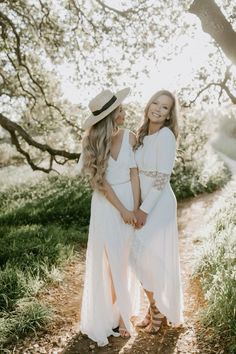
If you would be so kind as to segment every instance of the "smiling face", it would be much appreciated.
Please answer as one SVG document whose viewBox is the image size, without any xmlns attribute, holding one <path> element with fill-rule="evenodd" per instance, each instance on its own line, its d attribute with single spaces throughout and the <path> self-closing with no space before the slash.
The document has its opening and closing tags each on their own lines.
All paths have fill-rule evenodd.
<svg viewBox="0 0 236 354">
<path fill-rule="evenodd" d="M 161 125 L 163 125 L 164 121 L 169 119 L 169 114 L 172 108 L 173 104 L 174 103 L 172 98 L 166 95 L 160 95 L 153 100 L 149 107 L 147 114 L 148 120 L 149 118 L 149 123 Z"/>
</svg>

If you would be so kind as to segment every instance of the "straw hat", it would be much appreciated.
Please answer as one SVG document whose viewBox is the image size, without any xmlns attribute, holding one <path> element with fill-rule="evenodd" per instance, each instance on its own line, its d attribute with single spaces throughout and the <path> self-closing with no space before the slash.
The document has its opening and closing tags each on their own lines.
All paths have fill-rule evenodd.
<svg viewBox="0 0 236 354">
<path fill-rule="evenodd" d="M 120 91 L 119 91 L 115 94 L 114 94 L 109 90 L 104 90 L 89 102 L 89 109 L 90 109 L 92 113 L 85 121 L 82 126 L 83 130 L 87 129 L 93 125 L 97 123 L 104 118 L 110 113 L 116 109 L 128 95 L 130 91 L 130 88 L 126 88 Z"/>
</svg>

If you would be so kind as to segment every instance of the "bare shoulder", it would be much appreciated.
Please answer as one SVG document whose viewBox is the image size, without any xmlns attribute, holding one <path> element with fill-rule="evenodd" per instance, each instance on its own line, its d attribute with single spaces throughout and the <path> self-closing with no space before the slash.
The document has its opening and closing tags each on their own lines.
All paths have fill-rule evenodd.
<svg viewBox="0 0 236 354">
<path fill-rule="evenodd" d="M 131 131 L 129 131 L 129 141 L 130 145 L 134 146 L 135 145 L 137 140 L 136 137 L 135 133 L 134 133 Z"/>
</svg>

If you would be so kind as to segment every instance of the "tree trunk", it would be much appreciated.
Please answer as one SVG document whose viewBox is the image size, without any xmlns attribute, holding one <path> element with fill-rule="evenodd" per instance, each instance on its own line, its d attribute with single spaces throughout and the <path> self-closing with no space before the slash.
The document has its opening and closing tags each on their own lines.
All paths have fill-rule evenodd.
<svg viewBox="0 0 236 354">
<path fill-rule="evenodd" d="M 192 4 L 189 9 L 189 12 L 195 14 L 201 20 L 202 26 L 203 31 L 208 33 L 216 42 L 221 48 L 227 57 L 231 60 L 234 65 L 236 65 L 236 33 L 233 29 L 231 25 L 227 20 L 216 3 L 212 0 L 194 0 Z"/>
</svg>

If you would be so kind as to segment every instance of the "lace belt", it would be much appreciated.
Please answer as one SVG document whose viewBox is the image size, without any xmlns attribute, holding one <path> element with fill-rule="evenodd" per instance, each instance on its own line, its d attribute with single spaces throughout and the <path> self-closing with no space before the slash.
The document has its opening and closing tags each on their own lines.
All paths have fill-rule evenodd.
<svg viewBox="0 0 236 354">
<path fill-rule="evenodd" d="M 130 179 L 122 182 L 113 183 L 110 183 L 111 186 L 114 186 L 128 183 L 130 182 Z"/>
</svg>

